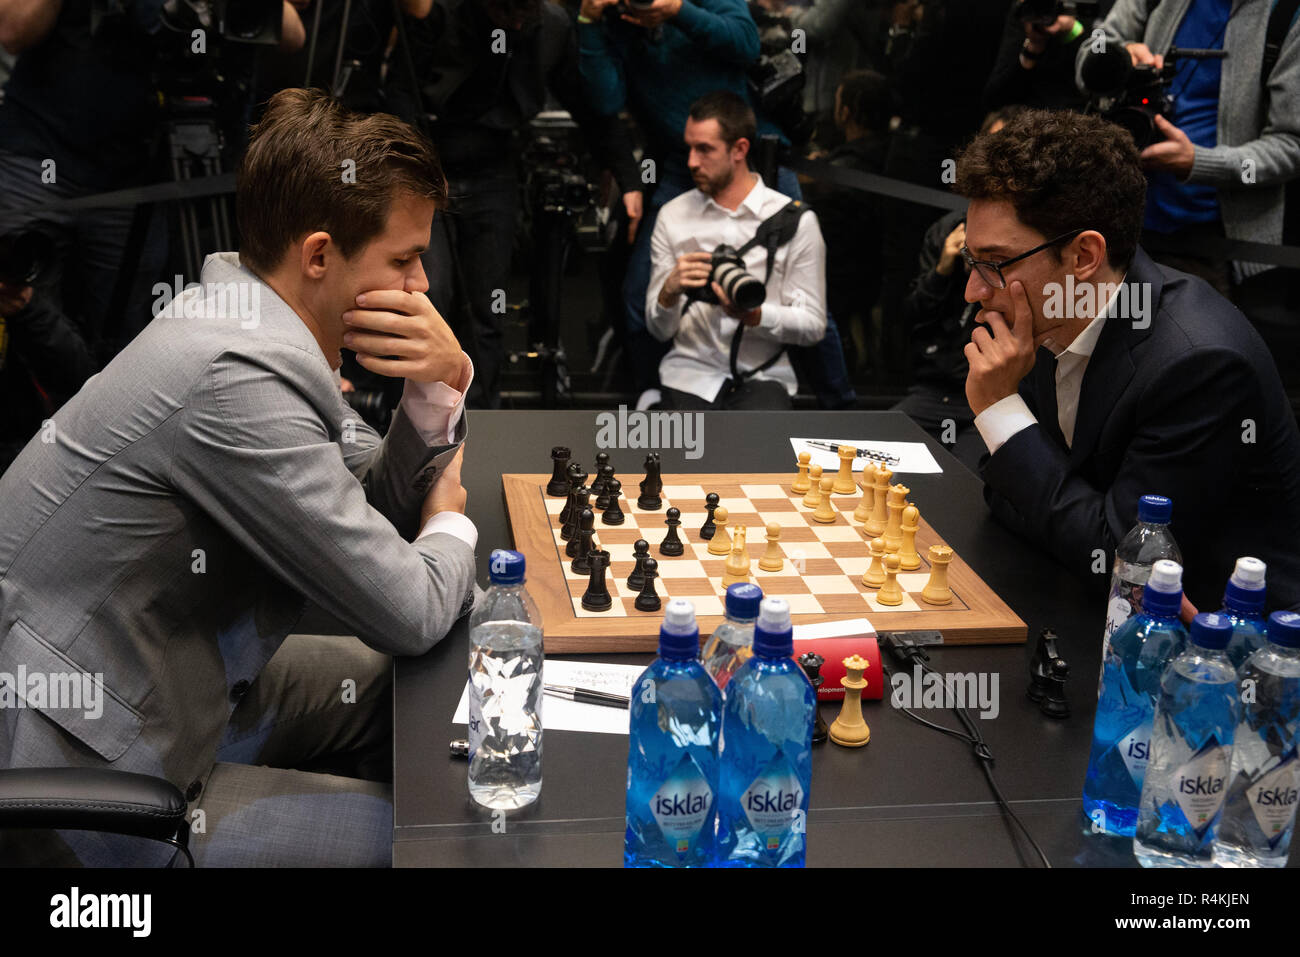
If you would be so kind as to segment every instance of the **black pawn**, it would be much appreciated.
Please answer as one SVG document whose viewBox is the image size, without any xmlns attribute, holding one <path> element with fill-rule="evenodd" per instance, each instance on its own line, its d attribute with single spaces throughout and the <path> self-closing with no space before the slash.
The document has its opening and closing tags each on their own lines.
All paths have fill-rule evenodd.
<svg viewBox="0 0 1300 957">
<path fill-rule="evenodd" d="M 657 510 L 662 507 L 662 501 L 660 495 L 662 488 L 660 458 L 658 454 L 652 452 L 647 455 L 645 462 L 646 477 L 640 484 L 641 493 L 637 500 L 638 507 L 644 510 Z"/>
<path fill-rule="evenodd" d="M 570 484 L 567 477 L 567 469 L 571 456 L 571 449 L 564 447 L 559 446 L 551 448 L 551 456 L 553 463 L 553 474 L 546 488 L 546 493 L 551 496 L 558 497 L 567 495 L 570 490 Z"/>
<path fill-rule="evenodd" d="M 608 486 L 607 504 L 601 518 L 603 524 L 616 526 L 624 524 L 625 517 L 620 505 L 621 487 L 621 481 L 616 478 L 610 478 Z"/>
<path fill-rule="evenodd" d="M 800 656 L 797 660 L 815 689 L 819 689 L 825 679 L 819 672 L 824 663 L 824 658 L 814 652 L 808 652 Z M 815 724 L 812 739 L 813 744 L 824 743 L 828 738 L 828 728 L 819 708 L 815 708 Z"/>
<path fill-rule="evenodd" d="M 561 524 L 569 524 L 573 511 L 573 496 L 577 489 L 583 485 L 587 478 L 587 474 L 579 463 L 570 463 L 566 473 L 569 483 L 569 500 L 561 512 L 559 517 Z"/>
<path fill-rule="evenodd" d="M 639 611 L 654 612 L 659 611 L 661 607 L 661 600 L 655 589 L 655 580 L 657 576 L 657 560 L 647 557 L 642 562 L 642 572 L 644 580 L 640 592 L 634 602 L 635 609 Z"/>
<path fill-rule="evenodd" d="M 662 556 L 677 557 L 684 554 L 684 545 L 678 535 L 677 528 L 681 525 L 679 508 L 671 507 L 667 510 L 665 523 L 668 528 L 668 532 L 658 548 Z"/>
<path fill-rule="evenodd" d="M 627 585 L 630 590 L 639 591 L 644 583 L 643 564 L 649 557 L 649 543 L 643 539 L 638 539 L 634 544 L 634 569 L 627 579 Z"/>
<path fill-rule="evenodd" d="M 612 599 L 608 590 L 605 574 L 610 558 L 609 552 L 601 550 L 594 550 L 589 554 L 590 574 L 588 586 L 581 599 L 581 604 L 584 609 L 590 611 L 605 611 L 612 607 Z"/>
<path fill-rule="evenodd" d="M 588 507 L 582 511 L 579 521 L 579 528 L 578 533 L 568 546 L 574 547 L 573 561 L 571 563 L 571 570 L 578 574 L 586 574 L 590 572 L 590 554 L 597 550 L 594 541 L 594 512 Z"/>
<path fill-rule="evenodd" d="M 720 498 L 717 493 L 710 492 L 706 496 L 706 502 L 707 518 L 700 530 L 699 535 L 702 540 L 709 541 L 714 537 L 716 530 L 714 515 L 715 511 L 719 505 Z"/>
<path fill-rule="evenodd" d="M 566 551 L 566 557 L 575 558 L 581 554 L 582 536 L 582 523 L 588 514 L 592 514 L 592 521 L 594 525 L 594 514 L 586 504 L 584 495 L 580 511 L 576 511 L 572 522 L 571 535 L 567 540 Z"/>
<path fill-rule="evenodd" d="M 597 472 L 597 478 L 592 488 L 595 496 L 595 508 L 601 510 L 608 508 L 609 502 L 610 485 L 614 480 L 614 467 L 607 463 L 600 466 Z"/>
<path fill-rule="evenodd" d="M 595 463 L 592 474 L 598 477 L 592 482 L 593 494 L 599 494 L 603 488 L 603 482 L 600 477 L 604 468 L 609 465 L 609 454 L 606 452 L 598 452 L 595 457 Z"/>
<path fill-rule="evenodd" d="M 1045 696 L 1039 703 L 1041 712 L 1052 718 L 1067 718 L 1071 712 L 1065 693 L 1065 686 L 1069 671 L 1068 663 L 1063 658 L 1057 658 L 1052 661 L 1050 668 L 1049 686 Z"/>
</svg>

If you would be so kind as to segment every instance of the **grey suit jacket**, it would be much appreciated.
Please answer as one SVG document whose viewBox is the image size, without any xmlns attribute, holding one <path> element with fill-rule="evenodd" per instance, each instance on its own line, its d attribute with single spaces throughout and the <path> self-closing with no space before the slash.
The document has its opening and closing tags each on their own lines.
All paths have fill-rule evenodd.
<svg viewBox="0 0 1300 957">
<path fill-rule="evenodd" d="M 303 321 L 232 254 L 209 256 L 202 273 L 204 292 L 183 297 L 157 318 L 59 412 L 0 479 L 0 681 L 0 703 L 0 767 L 103 766 L 160 775 L 188 792 L 213 763 L 215 750 L 236 702 L 293 628 L 307 598 L 348 625 L 368 645 L 388 653 L 413 656 L 430 649 L 473 602 L 474 549 L 453 535 L 435 533 L 414 542 L 423 496 L 465 437 L 463 418 L 455 445 L 428 447 L 399 407 L 383 441 L 343 402 L 330 367 Z M 36 687 L 33 674 L 103 676 L 102 714 Z"/>
</svg>

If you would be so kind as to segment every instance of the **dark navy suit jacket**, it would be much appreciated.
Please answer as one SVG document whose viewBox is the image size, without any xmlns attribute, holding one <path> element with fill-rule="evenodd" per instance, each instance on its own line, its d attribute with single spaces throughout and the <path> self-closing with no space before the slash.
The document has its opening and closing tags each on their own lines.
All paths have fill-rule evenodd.
<svg viewBox="0 0 1300 957">
<path fill-rule="evenodd" d="M 1138 498 L 1149 492 L 1173 499 L 1172 531 L 1183 554 L 1185 593 L 1200 610 L 1216 610 L 1237 556 L 1253 555 L 1267 562 L 1268 608 L 1300 609 L 1300 432 L 1268 349 L 1243 314 L 1201 279 L 1157 265 L 1139 248 L 1124 281 L 1151 284 L 1149 322 L 1109 316 L 1084 374 L 1072 447 L 1067 447 L 1057 421 L 1054 357 L 1043 348 L 1019 391 L 1040 423 L 1018 433 L 980 464 L 986 499 L 997 519 L 1081 574 L 1107 584 L 1116 546 L 1135 523 Z M 1105 550 L 1105 572 L 1097 574 L 1094 549 Z"/>
</svg>

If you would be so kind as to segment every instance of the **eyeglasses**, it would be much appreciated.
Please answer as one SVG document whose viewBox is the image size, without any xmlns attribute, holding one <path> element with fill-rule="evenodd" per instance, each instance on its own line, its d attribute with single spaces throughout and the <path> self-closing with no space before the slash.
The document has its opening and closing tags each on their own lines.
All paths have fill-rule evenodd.
<svg viewBox="0 0 1300 957">
<path fill-rule="evenodd" d="M 1060 243 L 1071 240 L 1086 230 L 1081 228 L 1066 233 L 1014 257 L 998 262 L 975 259 L 964 243 L 960 251 L 960 256 L 967 267 L 976 271 L 984 282 L 996 289 L 1006 289 L 1007 283 L 1002 271 L 1006 267 Z"/>
</svg>

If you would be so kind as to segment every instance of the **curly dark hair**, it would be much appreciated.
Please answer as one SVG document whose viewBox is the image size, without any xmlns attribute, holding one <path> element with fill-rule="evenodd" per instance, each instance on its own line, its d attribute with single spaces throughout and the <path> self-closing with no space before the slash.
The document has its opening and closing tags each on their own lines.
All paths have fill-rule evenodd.
<svg viewBox="0 0 1300 957">
<path fill-rule="evenodd" d="M 1142 227 L 1146 182 L 1131 134 L 1100 117 L 1065 111 L 1026 110 L 1012 117 L 999 132 L 979 134 L 957 157 L 956 191 L 967 198 L 1010 201 L 1021 221 L 1050 239 L 1075 229 L 1089 229 L 1099 231 L 1106 240 L 1108 260 L 1113 268 L 1126 268 L 1134 256 Z"/>
</svg>

